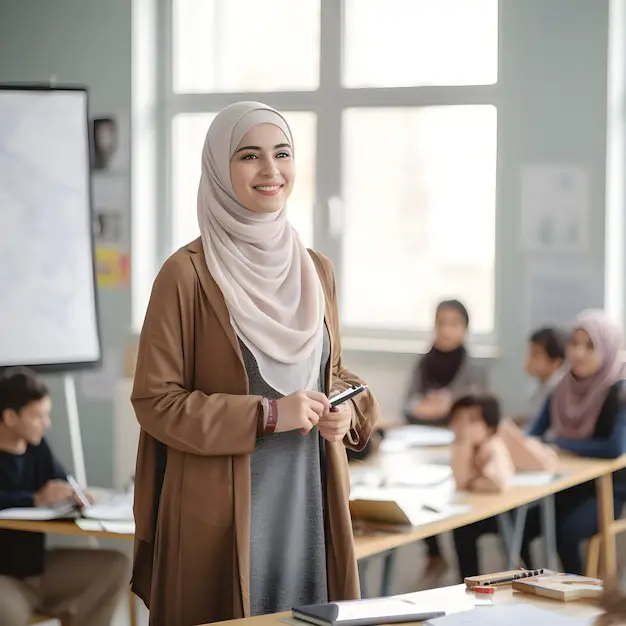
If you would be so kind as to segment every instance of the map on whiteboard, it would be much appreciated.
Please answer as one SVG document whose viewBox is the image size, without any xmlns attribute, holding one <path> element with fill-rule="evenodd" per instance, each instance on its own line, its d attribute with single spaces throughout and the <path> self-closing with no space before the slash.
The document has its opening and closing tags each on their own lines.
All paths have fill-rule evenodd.
<svg viewBox="0 0 626 626">
<path fill-rule="evenodd" d="M 89 162 L 86 109 L 86 94 L 81 91 L 0 91 L 0 294 L 0 365 L 74 364 L 98 360 L 100 353 L 94 292 L 89 185 Z"/>
</svg>

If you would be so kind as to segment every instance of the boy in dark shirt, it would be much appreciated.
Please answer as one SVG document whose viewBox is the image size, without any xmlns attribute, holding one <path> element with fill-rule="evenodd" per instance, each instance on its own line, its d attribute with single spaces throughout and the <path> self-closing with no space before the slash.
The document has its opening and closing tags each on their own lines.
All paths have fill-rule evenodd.
<svg viewBox="0 0 626 626">
<path fill-rule="evenodd" d="M 26 626 L 34 612 L 41 611 L 64 620 L 63 624 L 74 626 L 109 626 L 121 592 L 128 585 L 128 562 L 124 555 L 114 551 L 73 549 L 45 551 L 45 535 L 7 530 L 0 530 L 0 626 Z M 0 509 L 38 506 L 51 507 L 70 501 L 75 497 L 64 469 L 54 457 L 43 436 L 50 425 L 51 402 L 47 387 L 25 368 L 12 368 L 0 373 Z"/>
</svg>

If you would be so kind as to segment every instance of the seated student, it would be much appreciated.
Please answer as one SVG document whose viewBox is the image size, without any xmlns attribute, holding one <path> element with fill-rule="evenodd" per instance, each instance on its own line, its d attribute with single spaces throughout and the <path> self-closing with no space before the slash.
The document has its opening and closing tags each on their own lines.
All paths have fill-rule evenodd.
<svg viewBox="0 0 626 626">
<path fill-rule="evenodd" d="M 521 426 L 529 425 L 539 416 L 547 398 L 560 381 L 564 374 L 565 347 L 567 342 L 567 334 L 558 329 L 550 327 L 544 327 L 534 332 L 529 338 L 525 369 L 527 374 L 535 378 L 538 384 L 528 403 L 525 411 L 521 414 L 513 417 L 516 423 Z"/>
<path fill-rule="evenodd" d="M 451 455 L 451 464 L 457 488 L 461 490 L 498 493 L 504 491 L 517 471 L 541 470 L 554 472 L 558 463 L 556 452 L 544 444 L 528 437 L 510 420 L 501 421 L 499 401 L 492 395 L 468 395 L 457 400 L 451 410 L 451 427 L 455 434 Z M 477 541 L 484 534 L 498 532 L 497 520 L 492 517 L 454 530 L 453 535 L 460 573 L 462 579 L 479 573 Z"/>
<path fill-rule="evenodd" d="M 442 301 L 436 308 L 433 345 L 428 353 L 418 359 L 414 367 L 406 400 L 405 417 L 408 422 L 416 424 L 447 425 L 453 398 L 466 393 L 483 393 L 487 388 L 485 368 L 469 356 L 465 344 L 469 321 L 469 315 L 464 305 L 457 300 Z"/>
<path fill-rule="evenodd" d="M 541 414 L 531 429 L 531 435 L 542 437 L 562 450 L 593 458 L 615 458 L 626 452 L 626 369 L 621 357 L 622 333 L 602 310 L 590 310 L 580 314 L 575 321 L 572 334 L 566 350 L 566 360 L 570 368 L 547 401 Z M 598 518 L 596 493 L 594 483 L 589 482 L 555 494 L 557 548 L 563 571 L 581 575 L 583 567 L 580 552 L 581 543 L 598 532 Z M 537 508 L 529 511 L 522 550 L 522 557 L 527 567 L 531 567 L 530 542 L 542 532 Z M 618 518 L 626 498 L 626 472 L 622 470 L 614 473 L 614 514 Z"/>
<path fill-rule="evenodd" d="M 405 420 L 414 424 L 447 425 L 449 413 L 454 397 L 464 393 L 486 391 L 486 371 L 480 364 L 469 356 L 465 346 L 465 342 L 469 323 L 469 315 L 464 305 L 457 300 L 447 300 L 440 303 L 436 308 L 434 330 L 434 342 L 429 352 L 417 360 L 412 373 L 405 403 Z M 441 554 L 437 536 L 426 538 L 428 562 L 426 568 L 426 575 L 439 575 L 447 568 L 446 564 Z"/>
<path fill-rule="evenodd" d="M 109 626 L 121 593 L 128 585 L 128 561 L 121 553 L 102 550 L 66 549 L 45 551 L 45 535 L 0 529 L 0 626 L 26 626 L 34 612 L 39 611 L 64 619 L 63 625 L 80 626 Z M 0 509 L 37 506 L 52 507 L 74 499 L 74 493 L 66 481 L 66 473 L 53 455 L 43 436 L 50 424 L 51 401 L 47 387 L 29 371 L 22 368 L 13 368 L 0 373 Z"/>
<path fill-rule="evenodd" d="M 468 395 L 460 398 L 453 405 L 450 412 L 451 428 L 455 434 L 451 452 L 451 465 L 457 489 L 462 490 L 490 492 L 498 492 L 503 491 L 515 473 L 515 468 L 510 454 L 505 443 L 498 433 L 498 428 L 500 421 L 500 410 L 498 401 L 495 397 L 487 395 Z"/>
</svg>

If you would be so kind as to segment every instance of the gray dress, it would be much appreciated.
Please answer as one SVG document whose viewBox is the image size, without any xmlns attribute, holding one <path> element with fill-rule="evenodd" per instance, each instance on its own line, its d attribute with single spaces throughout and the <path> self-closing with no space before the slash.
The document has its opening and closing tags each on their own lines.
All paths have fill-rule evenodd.
<svg viewBox="0 0 626 626">
<path fill-rule="evenodd" d="M 256 450 L 251 457 L 251 521 L 250 544 L 250 608 L 252 616 L 289 610 L 295 606 L 328 602 L 321 451 L 318 428 L 314 428 L 306 437 L 297 431 L 271 434 L 257 438 Z M 249 381 L 251 394 L 276 399 L 282 397 L 261 378 L 254 355 L 240 342 Z M 328 332 L 325 327 L 318 391 L 324 390 L 325 373 L 330 353 Z"/>
</svg>

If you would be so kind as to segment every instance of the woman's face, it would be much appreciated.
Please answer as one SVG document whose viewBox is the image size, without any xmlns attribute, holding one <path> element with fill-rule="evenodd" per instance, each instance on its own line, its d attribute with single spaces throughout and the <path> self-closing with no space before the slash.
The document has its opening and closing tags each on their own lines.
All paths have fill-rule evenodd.
<svg viewBox="0 0 626 626">
<path fill-rule="evenodd" d="M 567 358 L 570 364 L 573 374 L 581 378 L 591 377 L 598 372 L 601 366 L 601 362 L 588 333 L 584 330 L 579 328 L 574 331 L 567 347 Z"/>
<path fill-rule="evenodd" d="M 435 320 L 435 338 L 434 343 L 436 348 L 443 351 L 450 351 L 459 348 L 464 342 L 467 329 L 464 318 L 459 311 L 452 308 L 443 307 L 437 314 Z"/>
<path fill-rule="evenodd" d="M 295 176 L 295 168 L 292 149 L 281 129 L 272 124 L 264 123 L 253 127 L 245 134 L 230 161 L 230 172 L 233 189 L 238 200 L 250 211 L 261 213 L 272 213 L 282 209 L 291 193 Z"/>
</svg>

